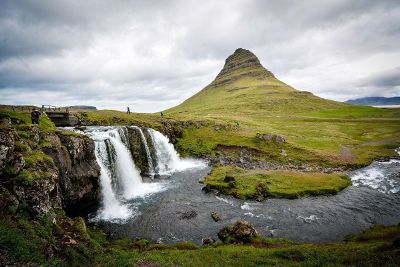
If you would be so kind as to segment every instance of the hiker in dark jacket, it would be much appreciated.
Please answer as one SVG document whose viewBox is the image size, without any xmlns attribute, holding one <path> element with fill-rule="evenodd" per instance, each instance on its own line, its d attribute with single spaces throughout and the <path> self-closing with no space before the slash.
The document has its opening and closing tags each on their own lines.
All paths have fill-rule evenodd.
<svg viewBox="0 0 400 267">
<path fill-rule="evenodd" d="M 37 109 L 33 109 L 32 113 L 31 111 L 31 116 L 32 124 L 39 124 L 39 119 L 41 114 L 42 113 L 37 110 Z"/>
</svg>

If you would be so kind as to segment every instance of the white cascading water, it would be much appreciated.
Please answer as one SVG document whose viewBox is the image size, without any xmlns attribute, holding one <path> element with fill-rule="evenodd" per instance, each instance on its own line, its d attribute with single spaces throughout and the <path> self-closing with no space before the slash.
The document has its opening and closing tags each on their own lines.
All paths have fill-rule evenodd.
<svg viewBox="0 0 400 267">
<path fill-rule="evenodd" d="M 196 167 L 204 166 L 204 163 L 198 160 L 185 159 L 181 159 L 174 147 L 169 141 L 168 137 L 165 136 L 161 133 L 153 129 L 149 128 L 148 131 L 152 139 L 154 147 L 156 152 L 157 160 L 156 173 L 163 175 L 169 175 L 174 172 Z"/>
<path fill-rule="evenodd" d="M 130 215 L 127 207 L 122 204 L 117 198 L 113 190 L 112 186 L 112 182 L 111 175 L 109 171 L 105 165 L 108 161 L 108 157 L 106 149 L 106 146 L 104 142 L 95 142 L 95 155 L 98 163 L 100 167 L 100 178 L 102 193 L 103 208 L 98 216 L 105 220 L 126 219 L 130 217 Z"/>
<path fill-rule="evenodd" d="M 121 128 L 106 128 L 106 130 L 95 130 L 88 133 L 94 139 L 96 146 L 96 157 L 101 169 L 101 183 L 103 206 L 96 218 L 103 220 L 127 219 L 133 215 L 124 202 L 130 199 L 141 197 L 163 190 L 164 186 L 159 183 L 144 183 L 139 171 L 135 165 L 130 152 L 124 142 L 128 142 L 125 129 Z M 107 139 L 110 143 L 115 151 L 115 171 L 121 192 L 117 192 L 113 191 L 111 175 L 111 170 L 107 169 L 109 157 L 105 142 Z M 121 199 L 118 199 L 117 193 L 121 193 Z"/>
<path fill-rule="evenodd" d="M 166 182 L 149 183 L 143 182 L 139 169 L 136 167 L 130 151 L 129 133 L 126 127 L 118 127 L 96 126 L 94 127 L 89 127 L 83 133 L 91 137 L 95 142 L 95 155 L 101 171 L 100 177 L 101 183 L 102 203 L 102 207 L 97 213 L 96 217 L 91 219 L 95 220 L 122 221 L 137 215 L 133 208 L 134 203 L 131 199 L 142 198 L 154 193 L 162 191 L 166 189 Z M 153 166 L 153 162 L 148 144 L 142 129 L 136 126 L 131 126 L 139 130 L 149 164 L 149 169 L 153 174 L 170 175 L 175 172 L 198 167 L 203 167 L 207 164 L 201 160 L 187 159 L 181 159 L 174 147 L 170 142 L 168 138 L 159 132 L 149 128 L 148 132 L 151 138 L 155 151 L 157 166 Z"/>
<path fill-rule="evenodd" d="M 130 126 L 133 128 L 137 129 L 139 132 L 141 136 L 142 142 L 144 145 L 147 159 L 148 163 L 149 173 L 150 175 L 154 175 L 155 174 L 155 170 L 153 164 L 153 160 L 151 156 L 150 150 L 148 146 L 147 141 L 143 132 L 141 128 L 137 126 Z"/>
</svg>

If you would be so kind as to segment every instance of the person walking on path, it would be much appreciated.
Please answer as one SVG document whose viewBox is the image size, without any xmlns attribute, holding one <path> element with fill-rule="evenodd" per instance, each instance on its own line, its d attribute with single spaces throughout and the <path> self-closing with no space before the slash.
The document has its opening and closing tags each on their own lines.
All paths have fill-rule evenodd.
<svg viewBox="0 0 400 267">
<path fill-rule="evenodd" d="M 31 116 L 32 124 L 39 124 L 39 120 L 41 113 L 42 112 L 38 111 L 35 107 L 31 113 Z"/>
<path fill-rule="evenodd" d="M 131 108 L 127 107 L 127 114 L 131 114 L 130 109 Z"/>
</svg>

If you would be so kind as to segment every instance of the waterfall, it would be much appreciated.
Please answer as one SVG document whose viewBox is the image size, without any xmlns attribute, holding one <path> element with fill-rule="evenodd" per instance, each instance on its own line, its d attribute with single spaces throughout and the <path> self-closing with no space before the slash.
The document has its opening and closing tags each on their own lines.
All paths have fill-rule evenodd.
<svg viewBox="0 0 400 267">
<path fill-rule="evenodd" d="M 109 159 L 105 142 L 95 142 L 95 155 L 98 163 L 100 167 L 100 172 L 101 192 L 102 196 L 103 208 L 100 213 L 100 217 L 106 220 L 112 220 L 116 218 L 121 219 L 127 219 L 129 216 L 128 208 L 120 203 L 115 194 L 112 187 L 112 182 L 111 175 L 109 171 L 105 165 L 109 163 Z"/>
<path fill-rule="evenodd" d="M 140 134 L 142 142 L 145 148 L 146 155 L 148 163 L 149 173 L 152 177 L 153 175 L 154 177 L 155 171 L 153 164 L 153 160 L 151 156 L 150 150 L 148 146 L 147 141 L 144 134 L 142 129 L 140 127 L 136 126 L 132 126 L 132 128 L 134 128 L 138 130 Z"/>
<path fill-rule="evenodd" d="M 186 159 L 181 159 L 174 147 L 169 141 L 168 137 L 165 136 L 161 133 L 153 129 L 148 128 L 148 132 L 152 139 L 155 148 L 157 161 L 156 172 L 161 175 L 169 175 L 176 171 L 183 171 L 181 170 L 192 168 L 204 166 L 204 162 L 198 160 Z"/>
<path fill-rule="evenodd" d="M 157 164 L 156 169 L 157 174 L 170 174 L 176 169 L 180 162 L 180 158 L 173 145 L 170 143 L 168 138 L 159 132 L 149 128 L 148 132 L 152 139 L 155 148 Z"/>
<path fill-rule="evenodd" d="M 140 172 L 135 165 L 131 153 L 128 148 L 129 144 L 128 134 L 125 127 L 97 127 L 96 129 L 86 133 L 95 141 L 95 152 L 97 161 L 100 167 L 101 173 L 100 177 L 102 194 L 102 207 L 96 218 L 104 220 L 126 219 L 134 215 L 125 202 L 131 199 L 142 197 L 163 190 L 164 186 L 160 183 L 147 183 L 143 182 Z"/>
<path fill-rule="evenodd" d="M 117 127 L 96 126 L 85 129 L 84 133 L 92 138 L 95 143 L 95 155 L 101 171 L 100 175 L 102 200 L 102 206 L 94 219 L 97 220 L 125 220 L 137 214 L 132 209 L 132 201 L 138 198 L 142 198 L 153 193 L 165 190 L 166 181 L 149 183 L 143 181 L 139 170 L 136 166 L 132 156 L 129 134 L 127 127 Z M 170 175 L 174 172 L 189 168 L 204 166 L 204 162 L 197 160 L 185 159 L 181 159 L 168 138 L 159 132 L 152 129 L 148 129 L 148 133 L 154 146 L 156 161 L 156 166 L 153 165 L 153 161 L 147 141 L 142 129 L 136 126 L 131 126 L 139 130 L 143 147 L 144 146 L 150 172 L 153 174 Z"/>
<path fill-rule="evenodd" d="M 127 139 L 126 135 L 124 134 L 125 130 L 121 128 L 109 131 L 109 139 L 115 150 L 116 156 L 116 169 L 120 188 L 124 189 L 122 193 L 125 199 L 133 198 L 142 195 L 142 186 L 143 182 L 139 171 L 134 164 L 131 154 L 128 149 L 126 145 Z"/>
</svg>

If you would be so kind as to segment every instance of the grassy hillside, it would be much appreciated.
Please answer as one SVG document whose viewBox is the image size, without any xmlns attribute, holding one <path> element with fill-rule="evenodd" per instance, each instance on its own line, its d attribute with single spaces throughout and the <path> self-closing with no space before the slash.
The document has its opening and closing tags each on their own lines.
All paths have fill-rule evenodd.
<svg viewBox="0 0 400 267">
<path fill-rule="evenodd" d="M 198 93 L 181 104 L 165 111 L 166 116 L 172 119 L 185 120 L 205 120 L 216 124 L 229 125 L 222 130 L 215 130 L 217 127 L 193 127 L 185 130 L 184 138 L 179 141 L 178 147 L 187 153 L 200 155 L 211 154 L 221 149 L 221 145 L 239 149 L 247 148 L 257 152 L 259 158 L 266 160 L 274 159 L 285 163 L 290 162 L 297 164 L 306 162 L 320 165 L 343 166 L 356 166 L 368 164 L 372 159 L 382 156 L 395 156 L 393 149 L 400 145 L 400 109 L 384 109 L 356 106 L 324 99 L 307 92 L 297 90 L 278 80 L 272 73 L 265 69 L 252 52 L 242 49 L 237 49 L 227 60 L 223 69 L 213 82 Z M 287 142 L 280 146 L 254 139 L 257 133 L 263 133 L 283 135 Z M 286 151 L 287 156 L 281 156 L 282 149 Z"/>
</svg>

